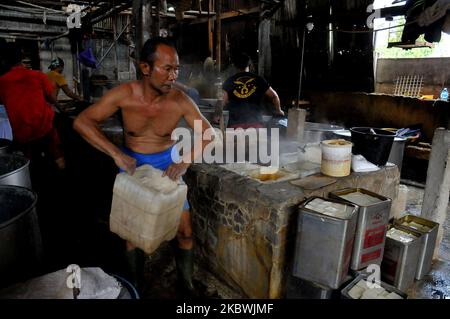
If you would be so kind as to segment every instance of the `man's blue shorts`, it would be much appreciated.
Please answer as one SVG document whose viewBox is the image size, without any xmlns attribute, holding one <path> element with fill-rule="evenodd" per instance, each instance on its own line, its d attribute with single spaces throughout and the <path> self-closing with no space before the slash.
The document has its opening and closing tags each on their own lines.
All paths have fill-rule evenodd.
<svg viewBox="0 0 450 319">
<path fill-rule="evenodd" d="M 138 167 L 145 164 L 148 164 L 155 168 L 159 169 L 164 172 L 170 165 L 174 163 L 173 159 L 177 160 L 179 157 L 175 144 L 167 150 L 157 153 L 148 154 L 138 153 L 133 151 L 125 147 L 121 148 L 124 153 L 136 159 L 136 166 Z M 190 206 L 186 198 L 183 206 L 183 210 L 189 210 Z M 121 173 L 124 170 L 120 169 Z"/>
</svg>

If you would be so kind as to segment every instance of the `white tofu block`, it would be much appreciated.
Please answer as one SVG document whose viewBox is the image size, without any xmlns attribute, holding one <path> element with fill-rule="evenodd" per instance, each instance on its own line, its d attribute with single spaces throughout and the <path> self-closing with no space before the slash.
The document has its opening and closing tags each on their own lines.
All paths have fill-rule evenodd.
<svg viewBox="0 0 450 319">
<path fill-rule="evenodd" d="M 354 285 L 349 291 L 348 293 L 351 298 L 356 299 L 360 299 L 365 290 L 362 288 L 356 285 Z"/>
<path fill-rule="evenodd" d="M 366 281 L 362 279 L 362 280 L 359 281 L 356 285 L 356 286 L 360 287 L 365 290 L 368 289 L 368 286 Z"/>
<path fill-rule="evenodd" d="M 369 289 L 365 291 L 362 296 L 361 299 L 376 299 L 376 298 L 378 295 L 378 293 L 373 289 Z"/>
<path fill-rule="evenodd" d="M 385 298 L 390 292 L 386 290 L 380 295 L 383 295 Z"/>
<path fill-rule="evenodd" d="M 377 288 L 368 288 L 368 290 L 371 290 L 371 294 L 375 295 L 376 296 L 380 295 L 381 294 L 385 291 L 385 289 L 381 287 Z"/>
<path fill-rule="evenodd" d="M 386 299 L 403 299 L 402 297 L 394 292 L 389 293 L 386 297 Z"/>
</svg>

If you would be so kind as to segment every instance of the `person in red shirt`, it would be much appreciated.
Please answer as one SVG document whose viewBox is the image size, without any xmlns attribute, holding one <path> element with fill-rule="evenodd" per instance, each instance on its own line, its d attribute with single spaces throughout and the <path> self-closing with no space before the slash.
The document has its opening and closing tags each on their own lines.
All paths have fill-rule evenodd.
<svg viewBox="0 0 450 319">
<path fill-rule="evenodd" d="M 26 69 L 22 63 L 23 54 L 21 48 L 14 43 L 9 43 L 5 56 L 6 63 L 11 69 L 0 77 L 0 103 L 5 105 L 13 132 L 13 141 L 17 148 L 21 151 L 28 157 L 32 159 L 34 154 L 44 152 L 50 154 L 53 158 L 57 166 L 61 169 L 65 167 L 65 162 L 59 137 L 57 132 L 53 125 L 54 113 L 50 103 L 56 103 L 55 89 L 44 72 Z"/>
</svg>

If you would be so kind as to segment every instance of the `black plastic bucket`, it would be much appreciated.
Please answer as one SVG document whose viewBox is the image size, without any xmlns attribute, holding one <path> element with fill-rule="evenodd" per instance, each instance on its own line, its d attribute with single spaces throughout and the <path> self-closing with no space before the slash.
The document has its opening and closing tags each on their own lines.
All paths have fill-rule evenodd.
<svg viewBox="0 0 450 319">
<path fill-rule="evenodd" d="M 389 157 L 396 133 L 385 130 L 367 127 L 354 127 L 350 129 L 351 133 L 351 140 L 353 144 L 352 153 L 356 155 L 360 154 L 366 158 L 370 162 L 376 165 L 381 166 L 385 165 Z"/>
</svg>

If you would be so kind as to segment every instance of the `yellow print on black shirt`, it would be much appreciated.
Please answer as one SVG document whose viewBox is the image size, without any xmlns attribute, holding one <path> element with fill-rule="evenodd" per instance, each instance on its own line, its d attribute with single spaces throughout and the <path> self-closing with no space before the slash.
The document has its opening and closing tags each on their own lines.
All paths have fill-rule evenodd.
<svg viewBox="0 0 450 319">
<path fill-rule="evenodd" d="M 257 88 L 254 83 L 255 79 L 255 78 L 247 76 L 242 76 L 244 77 L 240 77 L 233 82 L 238 86 L 234 89 L 233 93 L 235 96 L 242 99 L 250 97 L 256 90 Z"/>
</svg>

